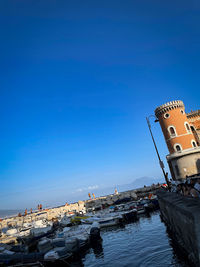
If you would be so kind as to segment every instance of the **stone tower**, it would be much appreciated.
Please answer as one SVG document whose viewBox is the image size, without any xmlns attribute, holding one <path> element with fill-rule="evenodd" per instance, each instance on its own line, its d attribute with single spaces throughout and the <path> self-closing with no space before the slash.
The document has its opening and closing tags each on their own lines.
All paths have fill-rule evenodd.
<svg viewBox="0 0 200 267">
<path fill-rule="evenodd" d="M 191 126 L 185 113 L 185 108 L 183 102 L 178 100 L 169 102 L 156 108 L 155 114 L 159 121 L 169 152 L 170 153 L 167 157 L 168 162 L 172 177 L 175 180 L 200 173 L 200 148 L 196 138 L 194 130 L 191 130 Z"/>
</svg>

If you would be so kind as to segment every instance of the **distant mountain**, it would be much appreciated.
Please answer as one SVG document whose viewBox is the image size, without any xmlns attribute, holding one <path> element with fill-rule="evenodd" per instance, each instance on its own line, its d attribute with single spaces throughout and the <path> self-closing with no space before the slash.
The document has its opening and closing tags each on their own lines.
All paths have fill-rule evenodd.
<svg viewBox="0 0 200 267">
<path fill-rule="evenodd" d="M 117 187 L 118 191 L 124 191 L 140 188 L 144 187 L 144 185 L 149 186 L 153 184 L 155 184 L 159 183 L 164 182 L 161 178 L 142 177 L 138 178 L 136 178 L 133 182 L 129 184 L 119 185 Z"/>
<path fill-rule="evenodd" d="M 144 187 L 144 185 L 149 186 L 153 184 L 153 183 L 155 184 L 164 182 L 161 178 L 143 177 L 142 177 L 134 179 L 132 183 L 126 184 L 116 185 L 118 192 L 121 192 L 135 189 Z M 102 196 L 110 194 L 113 194 L 115 189 L 115 185 L 107 187 L 100 187 L 96 189 L 92 190 L 92 194 L 93 192 L 98 198 L 98 196 Z M 85 199 L 85 197 L 88 198 L 87 195 L 88 194 L 82 193 L 80 196 L 80 198 Z"/>
</svg>

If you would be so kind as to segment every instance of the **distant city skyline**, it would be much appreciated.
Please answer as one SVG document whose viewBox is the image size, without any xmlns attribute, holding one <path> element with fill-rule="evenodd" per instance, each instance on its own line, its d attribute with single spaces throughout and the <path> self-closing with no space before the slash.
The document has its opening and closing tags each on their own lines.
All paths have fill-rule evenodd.
<svg viewBox="0 0 200 267">
<path fill-rule="evenodd" d="M 162 179 L 162 175 L 146 122 L 145 117 L 154 114 L 155 107 L 172 100 L 182 100 L 186 107 L 186 112 L 200 108 L 199 102 L 200 96 L 199 86 L 200 82 L 199 69 L 200 54 L 199 50 L 200 34 L 200 2 L 177 1 L 172 3 L 156 1 L 105 1 L 46 1 L 4 1 L 0 3 L 1 40 L 0 89 L 0 149 L 0 209 L 35 208 L 39 202 L 44 206 L 73 201 L 83 196 L 87 199 L 87 193 L 97 189 L 112 187 L 114 192 L 115 185 L 132 183 L 138 177 L 147 177 Z M 168 171 L 165 157 L 168 152 L 160 127 L 151 119 L 152 129 L 162 159 Z"/>
</svg>

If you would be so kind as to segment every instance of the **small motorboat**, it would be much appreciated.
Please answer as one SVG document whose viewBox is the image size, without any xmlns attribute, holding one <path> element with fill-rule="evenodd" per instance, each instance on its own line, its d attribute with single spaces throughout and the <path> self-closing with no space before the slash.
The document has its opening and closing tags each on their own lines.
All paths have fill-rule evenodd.
<svg viewBox="0 0 200 267">
<path fill-rule="evenodd" d="M 56 262 L 59 263 L 59 260 L 66 260 L 72 257 L 72 253 L 70 253 L 66 247 L 58 247 L 56 248 L 55 248 L 51 250 L 44 255 L 44 262 L 54 262 L 56 265 Z"/>
<path fill-rule="evenodd" d="M 97 222 L 99 223 L 99 227 L 102 228 L 118 225 L 121 223 L 121 215 L 117 215 L 117 214 L 112 216 L 106 217 L 100 216 L 98 217 L 96 216 L 81 220 L 82 223 L 84 224 L 88 224 L 92 225 L 92 223 Z"/>
<path fill-rule="evenodd" d="M 132 222 L 137 220 L 138 219 L 137 214 L 137 209 L 131 209 L 133 210 L 123 212 L 122 214 L 123 218 L 125 221 L 126 222 Z"/>
<path fill-rule="evenodd" d="M 39 237 L 43 235 L 45 235 L 51 232 L 52 228 L 52 226 L 45 226 L 47 227 L 36 228 L 32 228 L 30 231 L 31 235 L 34 237 Z"/>
<path fill-rule="evenodd" d="M 59 224 L 63 227 L 70 226 L 71 225 L 71 221 L 70 217 L 65 216 L 60 220 Z"/>
</svg>

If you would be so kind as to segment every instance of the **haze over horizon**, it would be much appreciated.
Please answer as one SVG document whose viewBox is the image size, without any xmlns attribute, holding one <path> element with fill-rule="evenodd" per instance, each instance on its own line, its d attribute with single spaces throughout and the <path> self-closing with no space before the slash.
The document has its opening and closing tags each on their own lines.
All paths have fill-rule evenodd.
<svg viewBox="0 0 200 267">
<path fill-rule="evenodd" d="M 74 191 L 71 192 L 69 201 L 67 201 L 68 204 L 76 202 L 80 200 L 87 200 L 88 198 L 88 192 L 96 194 L 95 195 L 95 197 L 105 196 L 114 193 L 115 188 L 117 189 L 119 193 L 124 192 L 130 190 L 141 188 L 145 186 L 149 186 L 153 184 L 161 183 L 165 182 L 164 178 L 139 177 L 135 179 L 131 182 L 127 184 L 118 184 L 110 186 L 102 185 L 97 185 L 80 188 L 78 188 Z M 44 202 L 44 208 L 50 208 L 66 204 L 66 197 L 65 195 L 63 199 L 62 198 L 55 200 L 51 200 Z M 10 209 L 0 209 L 0 218 L 1 216 L 1 210 L 5 216 L 10 215 L 5 213 L 6 211 L 23 212 L 26 207 L 29 211 L 30 210 L 32 206 L 28 206 L 26 205 L 13 210 L 14 209 L 8 210 Z M 38 207 L 34 207 L 35 210 Z M 61 188 L 60 186 L 60 190 L 62 191 Z"/>
<path fill-rule="evenodd" d="M 162 175 L 146 122 L 145 117 L 153 114 L 156 107 L 172 100 L 183 100 L 187 112 L 199 109 L 199 96 L 200 24 L 199 20 L 200 3 L 196 1 L 161 2 L 157 1 L 101 1 L 27 1 L 1 0 L 0 5 L 1 38 L 0 91 L 1 104 L 0 109 L 1 118 L 0 131 L 0 209 L 14 209 L 36 207 L 39 202 L 45 205 L 70 202 L 74 195 L 84 191 L 87 199 L 87 193 L 98 188 L 110 187 L 121 184 L 128 184 L 139 177 L 154 177 L 162 180 Z M 159 126 L 151 118 L 152 128 L 162 159 L 168 172 L 165 156 L 169 154 Z"/>
</svg>

